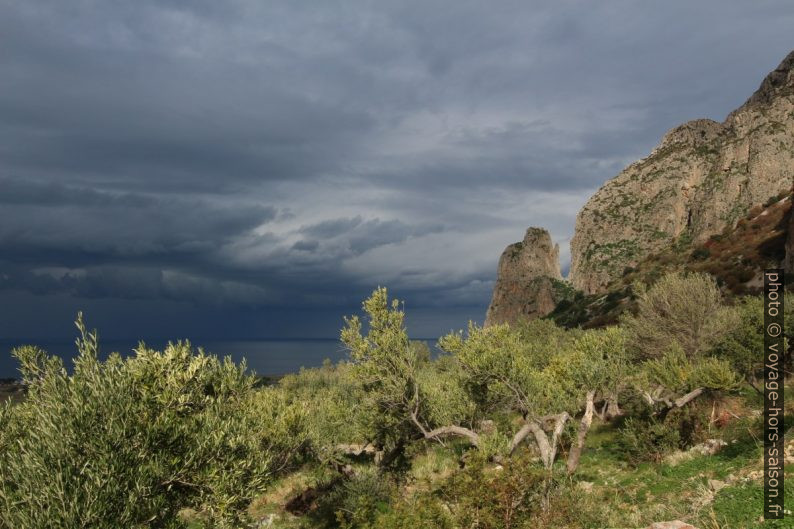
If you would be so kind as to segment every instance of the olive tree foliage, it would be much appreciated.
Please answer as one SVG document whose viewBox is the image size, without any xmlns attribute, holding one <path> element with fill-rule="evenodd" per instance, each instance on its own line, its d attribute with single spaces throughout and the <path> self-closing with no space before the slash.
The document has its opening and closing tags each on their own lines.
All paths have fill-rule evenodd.
<svg viewBox="0 0 794 529">
<path fill-rule="evenodd" d="M 763 350 L 763 299 L 759 297 L 745 297 L 737 303 L 736 308 L 738 316 L 736 323 L 714 346 L 713 353 L 718 357 L 729 361 L 734 369 L 743 376 L 748 383 L 758 391 L 762 392 L 756 384 L 757 376 L 763 372 L 763 355 L 759 353 Z"/>
<path fill-rule="evenodd" d="M 629 334 L 630 344 L 635 354 L 644 361 L 640 373 L 635 380 L 645 400 L 652 406 L 662 404 L 666 410 L 685 405 L 705 392 L 735 389 L 738 381 L 737 374 L 730 362 L 713 355 L 713 349 L 740 321 L 740 313 L 735 308 L 726 306 L 715 280 L 708 275 L 672 273 L 664 276 L 649 289 L 639 289 L 637 314 L 625 317 L 623 324 Z"/>
<path fill-rule="evenodd" d="M 613 396 L 625 376 L 627 362 L 626 333 L 620 328 L 586 331 L 566 331 L 550 321 L 535 321 L 512 328 L 507 324 L 483 327 L 470 323 L 466 333 L 454 332 L 439 339 L 439 347 L 446 353 L 434 362 L 423 361 L 411 345 L 404 327 L 404 314 L 397 300 L 389 301 L 386 290 L 380 287 L 362 304 L 369 332 L 363 334 L 364 323 L 357 317 L 348 318 L 341 338 L 349 349 L 353 373 L 360 386 L 364 399 L 361 409 L 370 411 L 365 429 L 379 446 L 400 446 L 401 442 L 418 436 L 438 440 L 446 436 L 458 436 L 489 455 L 497 457 L 509 456 L 528 438 L 534 439 L 545 468 L 552 468 L 566 423 L 579 417 L 579 432 L 569 460 L 569 473 L 575 470 L 594 414 L 595 402 Z"/>
<path fill-rule="evenodd" d="M 396 299 L 389 303 L 386 288 L 378 288 L 362 305 L 368 325 L 367 335 L 362 334 L 362 321 L 357 315 L 345 319 L 346 326 L 341 330 L 341 340 L 348 349 L 353 372 L 363 392 L 365 410 L 370 411 L 361 417 L 366 431 L 370 432 L 372 442 L 380 448 L 395 448 L 402 445 L 414 428 L 410 423 L 410 414 L 416 404 L 418 357 L 411 345 L 404 324 L 404 313 Z"/>
<path fill-rule="evenodd" d="M 480 422 L 489 418 L 472 398 L 464 386 L 464 381 L 460 367 L 450 355 L 444 355 L 431 364 L 427 364 L 417 372 L 417 383 L 422 397 L 420 414 L 427 423 L 434 426 L 451 425 L 461 425 L 473 431 L 481 426 Z"/>
<path fill-rule="evenodd" d="M 442 338 L 438 344 L 452 354 L 464 374 L 464 385 L 473 400 L 491 413 L 504 408 L 521 415 L 522 423 L 509 442 L 507 450 L 510 454 L 529 436 L 533 436 L 545 468 L 552 468 L 565 424 L 582 412 L 576 443 L 572 449 L 568 467 L 569 472 L 575 471 L 592 419 L 596 397 L 609 395 L 624 375 L 626 360 L 625 335 L 619 328 L 603 331 L 567 332 L 548 321 L 537 321 L 513 330 L 507 325 L 497 325 L 484 328 L 470 324 L 467 334 L 453 333 Z"/>
<path fill-rule="evenodd" d="M 457 424 L 434 427 L 432 420 L 459 418 L 459 414 L 465 415 L 473 407 L 463 402 L 454 403 L 449 397 L 460 398 L 463 394 L 452 389 L 457 381 L 454 375 L 441 369 L 430 377 L 421 372 L 429 368 L 425 349 L 411 343 L 404 325 L 404 314 L 397 299 L 389 302 L 387 289 L 377 288 L 363 303 L 363 310 L 366 316 L 367 334 L 362 334 L 363 324 L 357 315 L 345 319 L 346 324 L 341 333 L 341 340 L 348 348 L 354 376 L 361 389 L 363 398 L 359 420 L 363 421 L 363 430 L 368 432 L 370 441 L 388 454 L 401 451 L 406 442 L 418 434 L 428 439 L 438 439 L 451 435 L 467 437 L 476 445 L 479 437 L 472 429 Z M 428 396 L 443 397 L 443 401 L 429 401 Z M 384 463 L 390 462 L 387 454 Z"/>
<path fill-rule="evenodd" d="M 483 327 L 470 323 L 466 333 L 458 332 L 449 334 L 439 339 L 441 349 L 451 354 L 463 374 L 465 386 L 474 401 L 488 413 L 508 407 L 524 416 L 543 416 L 559 402 L 559 387 L 544 371 L 555 357 L 570 347 L 576 334 L 564 330 L 546 319 L 523 324 L 520 328 L 512 328 L 506 324 Z"/>
<path fill-rule="evenodd" d="M 355 378 L 353 365 L 344 361 L 334 365 L 329 362 L 319 368 L 301 369 L 299 373 L 287 375 L 280 380 L 278 387 L 295 406 L 305 406 L 312 410 L 306 422 L 307 444 L 306 448 L 309 453 L 322 463 L 333 464 L 342 464 L 342 457 L 352 451 L 363 450 L 369 441 L 368 433 L 361 419 L 368 416 L 366 408 L 365 395 Z"/>
<path fill-rule="evenodd" d="M 626 346 L 626 332 L 617 326 L 601 330 L 588 330 L 581 334 L 566 351 L 554 357 L 547 369 L 558 383 L 567 400 L 573 403 L 572 409 L 584 408 L 578 425 L 576 438 L 570 450 L 567 462 L 567 469 L 570 474 L 576 470 L 595 411 L 595 402 L 600 399 L 607 404 L 611 402 L 617 403 L 616 399 L 629 371 L 630 359 Z"/>
<path fill-rule="evenodd" d="M 253 378 L 245 373 L 245 367 L 192 349 L 188 342 L 171 343 L 161 353 L 140 345 L 133 357 L 125 359 L 114 353 L 104 362 L 97 359 L 99 345 L 96 332 L 88 332 L 78 316 L 79 337 L 72 375 L 67 373 L 60 359 L 30 345 L 14 350 L 29 389 L 26 401 L 0 411 L 0 528 L 55 528 L 180 527 L 177 510 L 191 507 L 216 527 L 236 527 L 246 504 L 280 472 L 290 467 L 305 442 L 306 410 L 290 403 L 281 391 L 267 389 L 255 392 Z"/>
</svg>

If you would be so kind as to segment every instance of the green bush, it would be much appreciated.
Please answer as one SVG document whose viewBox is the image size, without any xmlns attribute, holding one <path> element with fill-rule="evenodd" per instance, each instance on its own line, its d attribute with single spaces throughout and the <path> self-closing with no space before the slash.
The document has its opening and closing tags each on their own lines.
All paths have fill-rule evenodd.
<svg viewBox="0 0 794 529">
<path fill-rule="evenodd" d="M 395 485 L 388 475 L 380 473 L 376 468 L 367 467 L 360 470 L 349 479 L 337 479 L 326 486 L 328 490 L 319 496 L 316 507 L 311 515 L 311 527 L 341 528 L 345 529 L 379 527 L 375 522 L 376 518 L 388 511 L 391 498 L 395 490 Z"/>
<path fill-rule="evenodd" d="M 710 419 L 710 413 L 713 409 L 715 402 L 711 397 L 700 401 L 696 400 L 684 407 L 671 409 L 664 418 L 664 423 L 670 428 L 678 431 L 678 447 L 683 449 L 688 448 L 698 443 L 706 441 L 709 437 Z"/>
<path fill-rule="evenodd" d="M 140 346 L 135 356 L 124 360 L 116 353 L 103 363 L 97 359 L 97 333 L 88 333 L 78 318 L 81 334 L 73 374 L 69 376 L 58 358 L 50 357 L 37 347 L 25 346 L 14 351 L 30 389 L 26 401 L 0 414 L 0 527 L 17 529 L 90 527 L 95 528 L 180 527 L 177 510 L 190 507 L 215 527 L 232 527 L 252 496 L 263 489 L 276 473 L 288 467 L 302 446 L 305 414 L 301 407 L 289 405 L 283 394 L 275 390 L 253 391 L 254 378 L 245 374 L 245 366 L 192 350 L 189 342 L 170 343 L 162 353 Z"/>
<path fill-rule="evenodd" d="M 362 410 L 362 398 L 360 385 L 353 376 L 351 364 L 345 362 L 335 365 L 325 365 L 321 368 L 301 369 L 299 373 L 288 375 L 280 380 L 278 388 L 296 407 L 305 402 L 311 411 L 306 419 L 308 443 L 306 447 L 316 459 L 325 462 L 338 459 L 339 455 L 335 449 L 338 445 L 353 444 L 367 444 L 366 429 L 367 410 Z"/>
<path fill-rule="evenodd" d="M 361 424 L 373 444 L 394 454 L 399 454 L 408 440 L 415 435 L 416 425 L 409 419 L 416 402 L 416 374 L 422 362 L 422 353 L 418 348 L 412 347 L 404 323 L 404 313 L 400 308 L 400 302 L 395 299 L 389 301 L 386 288 L 378 288 L 361 305 L 366 318 L 362 321 L 357 315 L 345 319 L 345 326 L 341 332 L 341 339 L 348 350 L 354 378 L 361 393 Z M 366 334 L 362 334 L 365 321 L 368 328 Z"/>
<path fill-rule="evenodd" d="M 453 476 L 444 491 L 444 496 L 452 499 L 451 511 L 455 527 L 499 528 L 506 529 L 526 527 L 533 515 L 542 509 L 551 483 L 546 472 L 530 462 L 527 457 L 510 459 L 503 466 L 491 467 L 486 463 L 485 458 L 474 456 L 463 470 Z"/>
<path fill-rule="evenodd" d="M 644 462 L 660 463 L 663 457 L 679 447 L 680 437 L 677 429 L 661 421 L 651 418 L 643 420 L 631 417 L 624 422 L 619 434 L 619 444 L 627 460 L 634 465 Z"/>
<path fill-rule="evenodd" d="M 439 499 L 429 494 L 420 494 L 407 498 L 398 500 L 390 510 L 378 516 L 371 527 L 378 529 L 449 529 L 453 528 L 451 517 L 448 510 L 443 507 Z"/>
</svg>

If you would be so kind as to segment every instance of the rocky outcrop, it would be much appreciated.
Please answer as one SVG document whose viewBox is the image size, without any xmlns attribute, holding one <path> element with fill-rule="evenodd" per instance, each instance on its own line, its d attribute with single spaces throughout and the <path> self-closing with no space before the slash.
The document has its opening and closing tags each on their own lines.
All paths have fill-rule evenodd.
<svg viewBox="0 0 794 529">
<path fill-rule="evenodd" d="M 599 189 L 577 216 L 575 232 L 571 242 L 572 261 L 570 278 L 574 287 L 589 294 L 603 292 L 609 284 L 644 257 L 678 242 L 699 243 L 731 226 L 755 205 L 762 204 L 772 197 L 790 190 L 794 181 L 794 51 L 762 83 L 760 87 L 746 103 L 729 115 L 723 123 L 703 119 L 690 122 L 670 130 L 649 156 L 631 165 Z M 791 271 L 791 237 L 788 238 L 787 265 Z"/>
<path fill-rule="evenodd" d="M 527 230 L 523 241 L 509 245 L 502 254 L 499 261 L 497 279 L 493 292 L 492 299 L 487 311 L 485 325 L 504 323 L 514 323 L 523 319 L 534 319 L 544 316 L 554 309 L 558 300 L 558 284 L 562 279 L 559 262 L 559 246 L 553 243 L 550 235 L 545 229 L 532 227 Z"/>
</svg>

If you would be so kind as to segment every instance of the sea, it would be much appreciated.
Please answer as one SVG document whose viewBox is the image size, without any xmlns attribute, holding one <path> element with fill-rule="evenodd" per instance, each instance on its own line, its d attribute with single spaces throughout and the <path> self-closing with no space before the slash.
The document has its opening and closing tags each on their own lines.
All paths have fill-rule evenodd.
<svg viewBox="0 0 794 529">
<path fill-rule="evenodd" d="M 249 370 L 258 375 L 276 376 L 299 371 L 301 367 L 319 367 L 327 359 L 334 363 L 347 357 L 347 352 L 339 339 L 274 339 L 270 340 L 228 341 L 202 341 L 190 342 L 195 348 L 202 347 L 205 352 L 221 357 L 229 356 L 237 363 L 245 359 Z M 52 355 L 56 355 L 62 358 L 67 369 L 71 367 L 72 359 L 76 354 L 75 342 L 0 341 L 0 378 L 19 378 L 18 363 L 11 355 L 11 351 L 14 347 L 27 343 L 31 343 L 40 347 Z M 139 346 L 137 341 L 106 341 L 100 341 L 100 358 L 105 359 L 111 352 L 117 352 L 124 356 L 134 355 L 133 350 Z M 147 348 L 161 350 L 166 346 L 167 341 L 146 341 Z"/>
<path fill-rule="evenodd" d="M 338 338 L 326 339 L 267 339 L 239 341 L 195 341 L 190 343 L 196 348 L 201 347 L 207 352 L 220 357 L 230 356 L 236 363 L 245 359 L 249 370 L 257 375 L 276 376 L 298 372 L 302 367 L 309 368 L 321 366 L 326 359 L 334 363 L 347 358 L 348 352 Z M 20 345 L 30 343 L 40 347 L 50 354 L 60 356 L 64 361 L 65 367 L 70 370 L 73 358 L 76 354 L 76 345 L 72 342 L 0 341 L 0 379 L 9 378 L 20 378 L 17 360 L 10 355 L 13 348 Z M 138 341 L 115 341 L 101 340 L 99 357 L 103 359 L 113 352 L 117 352 L 124 356 L 130 356 L 138 345 Z M 168 341 L 146 341 L 146 346 L 151 349 L 162 350 Z M 435 340 L 425 340 L 432 349 Z"/>
</svg>

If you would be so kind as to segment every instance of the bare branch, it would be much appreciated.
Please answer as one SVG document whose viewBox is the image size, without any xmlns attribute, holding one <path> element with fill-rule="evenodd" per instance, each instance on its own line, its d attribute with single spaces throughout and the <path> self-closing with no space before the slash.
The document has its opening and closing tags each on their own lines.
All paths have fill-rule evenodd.
<svg viewBox="0 0 794 529">
<path fill-rule="evenodd" d="M 477 433 L 467 428 L 453 425 L 441 427 L 428 431 L 418 418 L 419 406 L 419 398 L 418 387 L 414 386 L 414 407 L 411 412 L 410 417 L 412 421 L 417 427 L 426 439 L 439 439 L 449 435 L 453 435 L 468 438 L 472 445 L 477 447 L 480 439 Z"/>
<path fill-rule="evenodd" d="M 675 406 L 679 408 L 685 405 L 700 395 L 704 392 L 704 388 L 700 387 L 692 391 L 681 397 L 674 402 Z"/>
<path fill-rule="evenodd" d="M 450 435 L 468 438 L 472 445 L 478 447 L 480 438 L 477 433 L 467 428 L 458 426 L 443 426 L 445 427 L 440 427 L 424 434 L 427 439 L 435 439 Z"/>
</svg>

